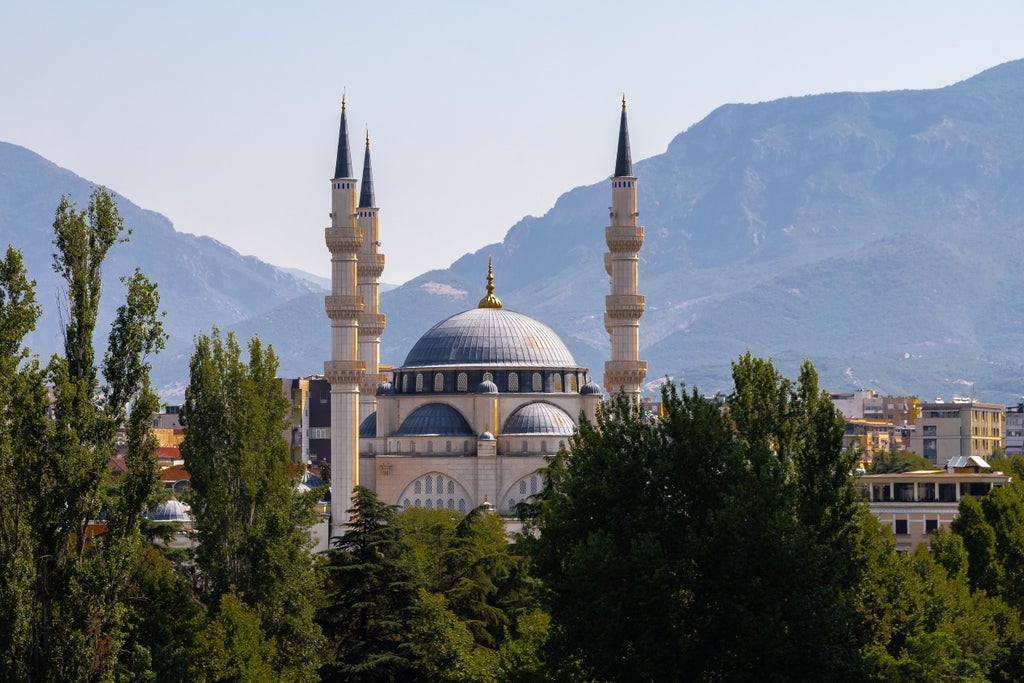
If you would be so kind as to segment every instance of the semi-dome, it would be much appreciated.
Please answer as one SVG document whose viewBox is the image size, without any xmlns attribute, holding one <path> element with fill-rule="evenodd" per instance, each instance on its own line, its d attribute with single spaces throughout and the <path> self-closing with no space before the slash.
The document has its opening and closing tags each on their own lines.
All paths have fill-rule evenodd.
<svg viewBox="0 0 1024 683">
<path fill-rule="evenodd" d="M 377 413 L 375 410 L 361 422 L 358 433 L 360 438 L 373 438 L 377 436 Z"/>
<path fill-rule="evenodd" d="M 528 316 L 502 308 L 475 308 L 452 316 L 432 327 L 414 344 L 402 367 L 429 367 L 459 365 L 486 365 L 567 368 L 577 368 L 576 361 L 558 335 L 545 325 Z"/>
<path fill-rule="evenodd" d="M 571 435 L 576 425 L 569 415 L 562 409 L 552 404 L 541 402 L 534 402 L 521 407 L 507 419 L 503 432 L 509 434 L 524 434 Z"/>
<path fill-rule="evenodd" d="M 446 404 L 432 403 L 421 406 L 406 418 L 397 432 L 396 436 L 410 436 L 431 435 L 471 436 L 475 434 L 465 419 L 456 409 Z"/>
</svg>

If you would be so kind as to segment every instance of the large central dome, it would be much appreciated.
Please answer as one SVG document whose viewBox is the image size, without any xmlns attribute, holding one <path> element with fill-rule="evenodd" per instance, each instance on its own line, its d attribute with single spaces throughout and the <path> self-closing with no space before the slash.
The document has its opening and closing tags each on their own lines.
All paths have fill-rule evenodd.
<svg viewBox="0 0 1024 683">
<path fill-rule="evenodd" d="M 459 365 L 488 365 L 563 368 L 576 368 L 576 361 L 561 339 L 547 326 L 525 315 L 504 309 L 487 307 L 472 309 L 452 316 L 434 326 L 421 337 L 409 352 L 403 367 L 429 367 Z"/>
</svg>

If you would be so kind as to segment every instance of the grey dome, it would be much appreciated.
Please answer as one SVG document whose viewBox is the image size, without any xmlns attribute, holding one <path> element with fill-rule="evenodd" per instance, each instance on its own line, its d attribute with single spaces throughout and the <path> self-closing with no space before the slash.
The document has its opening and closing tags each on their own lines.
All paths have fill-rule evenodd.
<svg viewBox="0 0 1024 683">
<path fill-rule="evenodd" d="M 318 476 L 307 470 L 303 475 L 296 487 L 296 490 L 300 492 L 307 492 L 313 489 L 326 486 L 326 482 Z"/>
<path fill-rule="evenodd" d="M 484 431 L 478 438 L 479 440 L 484 441 L 495 441 L 494 435 L 488 431 Z"/>
<path fill-rule="evenodd" d="M 375 410 L 361 422 L 358 433 L 360 438 L 375 438 L 377 435 L 377 413 Z"/>
<path fill-rule="evenodd" d="M 570 368 L 577 367 L 575 359 L 558 336 L 547 326 L 525 315 L 504 309 L 490 308 L 476 308 L 454 315 L 435 325 L 419 339 L 408 354 L 403 367 L 427 367 L 457 365 L 486 365 Z"/>
<path fill-rule="evenodd" d="M 493 381 L 485 380 L 478 384 L 476 391 L 477 394 L 495 394 L 499 393 L 498 387 Z"/>
<path fill-rule="evenodd" d="M 571 435 L 575 427 L 575 423 L 565 411 L 552 404 L 541 402 L 534 402 L 521 407 L 507 419 L 503 433 L 510 434 L 528 434 Z"/>
<path fill-rule="evenodd" d="M 601 394 L 603 393 L 601 388 L 596 382 L 590 381 L 580 387 L 579 394 L 584 395 Z"/>
<path fill-rule="evenodd" d="M 406 418 L 397 432 L 396 436 L 441 435 L 464 436 L 471 436 L 475 434 L 465 419 L 456 409 L 448 405 L 439 403 L 432 403 L 420 407 Z"/>
<path fill-rule="evenodd" d="M 181 522 L 186 523 L 192 521 L 191 511 L 188 505 L 172 497 L 171 499 L 161 504 L 152 512 L 147 512 L 146 518 L 154 522 Z"/>
<path fill-rule="evenodd" d="M 376 390 L 375 395 L 387 395 L 395 393 L 391 382 L 386 382 L 379 385 Z"/>
</svg>

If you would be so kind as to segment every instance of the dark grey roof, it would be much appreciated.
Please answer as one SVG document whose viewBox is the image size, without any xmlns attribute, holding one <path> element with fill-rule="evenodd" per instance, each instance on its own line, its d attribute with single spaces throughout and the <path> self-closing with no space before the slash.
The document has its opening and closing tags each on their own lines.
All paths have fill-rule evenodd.
<svg viewBox="0 0 1024 683">
<path fill-rule="evenodd" d="M 403 364 L 403 368 L 416 367 L 474 365 L 488 364 L 509 367 L 525 366 L 530 367 L 577 368 L 576 362 L 566 346 L 550 328 L 527 316 L 507 309 L 489 308 L 476 308 L 455 315 L 437 324 L 425 333 L 412 348 Z"/>
<path fill-rule="evenodd" d="M 359 427 L 359 438 L 375 438 L 377 435 L 377 413 L 375 410 L 362 421 Z"/>
<path fill-rule="evenodd" d="M 348 136 L 348 132 L 345 109 L 343 99 L 336 165 L 334 178 L 353 178 L 353 169 L 351 158 Z"/>
<path fill-rule="evenodd" d="M 566 412 L 557 406 L 543 402 L 535 402 L 523 406 L 510 416 L 506 422 L 503 433 L 510 434 L 534 434 L 571 435 L 575 426 L 574 422 Z"/>
<path fill-rule="evenodd" d="M 432 403 L 420 407 L 407 417 L 397 432 L 397 436 L 435 435 L 470 436 L 474 435 L 465 418 L 454 408 L 446 404 Z"/>
<path fill-rule="evenodd" d="M 602 393 L 602 389 L 597 383 L 593 381 L 589 381 L 582 386 L 579 391 L 580 395 L 600 394 Z"/>
<path fill-rule="evenodd" d="M 632 172 L 631 157 L 626 114 L 624 99 L 621 115 L 614 177 L 632 177 Z"/>
<path fill-rule="evenodd" d="M 360 195 L 358 208 L 369 208 L 374 207 L 375 200 L 374 195 L 369 143 L 369 138 L 367 137 L 364 159 L 363 171 L 360 186 Z"/>
</svg>

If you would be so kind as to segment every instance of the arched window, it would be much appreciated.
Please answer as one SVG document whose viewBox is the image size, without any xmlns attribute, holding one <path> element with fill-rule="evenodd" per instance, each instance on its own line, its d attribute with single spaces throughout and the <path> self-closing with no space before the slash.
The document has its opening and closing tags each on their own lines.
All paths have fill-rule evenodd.
<svg viewBox="0 0 1024 683">
<path fill-rule="evenodd" d="M 415 442 L 410 440 L 409 445 L 409 453 L 415 453 L 416 451 Z"/>
<path fill-rule="evenodd" d="M 463 445 L 463 452 L 468 454 L 469 450 L 469 442 L 468 440 L 464 440 Z"/>
<path fill-rule="evenodd" d="M 530 478 L 530 494 L 536 494 L 538 489 L 538 477 L 535 475 Z"/>
<path fill-rule="evenodd" d="M 418 393 L 423 391 L 423 374 L 417 372 L 415 382 L 415 391 Z"/>
<path fill-rule="evenodd" d="M 401 453 L 401 445 L 399 441 L 396 441 L 395 444 L 396 453 Z"/>
<path fill-rule="evenodd" d="M 460 372 L 457 376 L 457 391 L 464 392 L 468 390 L 468 375 L 464 372 Z"/>
<path fill-rule="evenodd" d="M 559 446 L 558 444 L 559 450 L 564 450 L 566 446 L 564 441 L 559 441 Z"/>
<path fill-rule="evenodd" d="M 429 494 L 433 493 L 433 481 L 432 477 L 428 476 L 425 479 L 425 494 Z"/>
<path fill-rule="evenodd" d="M 408 393 L 408 379 L 409 379 L 408 375 L 403 375 L 402 380 L 402 392 L 404 393 Z"/>
<path fill-rule="evenodd" d="M 444 377 L 443 373 L 437 372 L 434 377 L 434 391 L 439 393 L 444 391 Z"/>
<path fill-rule="evenodd" d="M 447 483 L 447 493 L 450 494 L 454 494 L 454 482 L 450 479 Z"/>
<path fill-rule="evenodd" d="M 533 373 L 532 378 L 532 391 L 537 392 L 543 391 L 543 382 L 541 373 Z"/>
<path fill-rule="evenodd" d="M 436 489 L 439 494 L 444 492 L 444 481 L 442 476 L 438 474 L 436 481 Z"/>
<path fill-rule="evenodd" d="M 438 498 L 436 501 L 436 507 L 439 511 L 440 510 L 444 508 L 444 504 L 442 499 Z"/>
<path fill-rule="evenodd" d="M 374 454 L 374 445 L 372 442 L 368 442 L 368 453 L 370 454 Z"/>
<path fill-rule="evenodd" d="M 458 510 L 461 514 L 466 512 L 466 503 L 465 499 L 459 499 L 458 504 Z"/>
<path fill-rule="evenodd" d="M 553 376 L 553 392 L 562 392 L 562 375 L 556 372 Z"/>
<path fill-rule="evenodd" d="M 523 495 L 525 495 L 527 491 L 527 484 L 525 480 L 525 479 L 520 481 L 519 486 L 519 493 Z"/>
<path fill-rule="evenodd" d="M 452 449 L 452 445 L 450 440 L 449 440 L 447 441 L 446 442 L 446 452 L 450 453 Z"/>
<path fill-rule="evenodd" d="M 540 443 L 540 452 L 542 453 L 546 453 L 547 451 L 547 447 L 546 442 L 547 441 L 543 440 Z"/>
<path fill-rule="evenodd" d="M 428 454 L 433 452 L 433 443 L 432 441 L 428 441 L 427 446 L 427 450 Z"/>
<path fill-rule="evenodd" d="M 521 452 L 523 453 L 527 453 L 528 451 L 528 443 L 526 440 L 522 440 L 524 441 L 521 441 Z"/>
<path fill-rule="evenodd" d="M 483 380 L 481 381 L 492 381 L 493 383 L 493 374 L 490 372 L 484 372 L 483 375 Z"/>
<path fill-rule="evenodd" d="M 504 452 L 507 453 L 511 453 L 511 448 L 510 443 L 511 442 L 507 441 L 504 444 Z"/>
<path fill-rule="evenodd" d="M 433 509 L 433 503 L 431 499 L 426 499 L 425 508 L 425 509 L 429 510 Z"/>
<path fill-rule="evenodd" d="M 420 480 L 416 480 L 414 484 L 414 492 L 415 494 L 419 494 L 422 492 L 421 488 L 422 488 Z M 415 503 L 418 507 L 419 503 L 419 502 Z"/>
<path fill-rule="evenodd" d="M 415 499 L 414 504 L 415 507 L 422 507 L 422 504 L 421 499 L 417 499 L 419 498 Z"/>
<path fill-rule="evenodd" d="M 572 394 L 578 392 L 578 382 L 576 374 L 569 374 L 569 390 Z"/>
<path fill-rule="evenodd" d="M 410 506 L 410 501 L 407 497 L 403 502 L 403 509 L 407 510 Z"/>
<path fill-rule="evenodd" d="M 455 503 L 454 499 L 448 499 L 447 506 L 448 509 L 453 510 L 455 507 Z"/>
<path fill-rule="evenodd" d="M 518 374 L 514 372 L 509 372 L 507 380 L 507 385 L 508 391 L 513 392 L 519 392 L 519 381 Z"/>
</svg>

